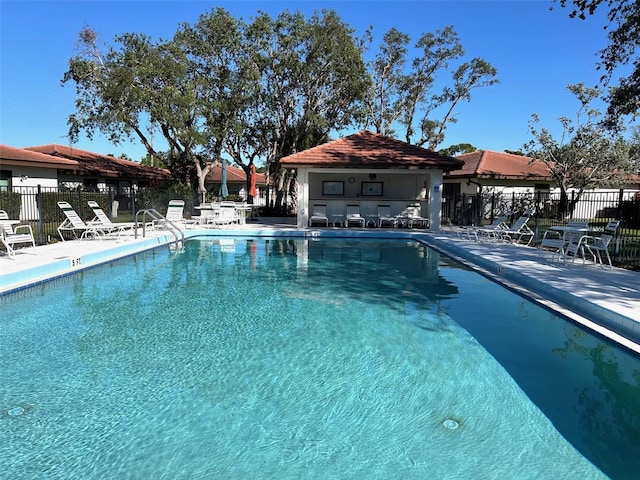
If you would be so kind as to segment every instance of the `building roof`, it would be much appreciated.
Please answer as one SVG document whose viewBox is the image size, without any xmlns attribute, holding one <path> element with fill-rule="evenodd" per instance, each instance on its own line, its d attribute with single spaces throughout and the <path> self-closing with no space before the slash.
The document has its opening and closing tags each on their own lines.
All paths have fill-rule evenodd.
<svg viewBox="0 0 640 480">
<path fill-rule="evenodd" d="M 532 162 L 532 158 L 524 156 L 500 152 L 485 150 L 479 150 L 474 152 L 457 156 L 456 158 L 464 161 L 464 165 L 461 169 L 449 174 L 446 178 L 474 177 L 479 178 L 540 180 L 551 181 L 552 177 L 546 165 L 540 161 Z"/>
<path fill-rule="evenodd" d="M 447 171 L 461 168 L 463 164 L 461 160 L 388 137 L 368 131 L 364 131 L 338 139 L 283 158 L 279 162 L 289 167 L 305 166 L 310 167 L 331 168 L 335 167 L 369 169 L 373 168 L 396 169 L 414 169 L 437 168 Z"/>
<path fill-rule="evenodd" d="M 246 174 L 242 168 L 231 166 L 227 164 L 226 168 L 227 170 L 227 183 L 241 183 L 246 184 L 247 180 Z M 221 164 L 215 164 L 207 175 L 206 178 L 206 182 L 213 183 L 221 183 Z M 256 185 L 266 185 L 266 179 L 265 175 L 261 173 L 256 173 Z"/>
<path fill-rule="evenodd" d="M 92 176 L 110 178 L 122 178 L 151 179 L 160 180 L 170 178 L 170 171 L 143 165 L 137 162 L 121 159 L 111 156 L 98 154 L 72 147 L 54 144 L 49 144 L 40 146 L 28 147 L 25 150 L 42 153 L 59 158 L 73 160 L 78 163 L 78 174 L 85 176 Z"/>
<path fill-rule="evenodd" d="M 78 161 L 53 156 L 46 154 L 13 147 L 5 145 L 0 145 L 0 162 L 4 165 L 25 165 L 43 168 L 57 168 L 78 169 Z"/>
</svg>

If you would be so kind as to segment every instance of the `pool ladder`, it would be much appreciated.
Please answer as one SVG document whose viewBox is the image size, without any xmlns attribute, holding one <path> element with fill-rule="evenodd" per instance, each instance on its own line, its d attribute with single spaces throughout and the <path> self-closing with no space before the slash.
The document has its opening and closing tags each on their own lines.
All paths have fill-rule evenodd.
<svg viewBox="0 0 640 480">
<path fill-rule="evenodd" d="M 184 247 L 184 241 L 185 239 L 183 231 L 173 222 L 167 219 L 155 209 L 143 209 L 136 212 L 135 221 L 136 225 L 140 223 L 142 224 L 142 236 L 146 237 L 146 230 L 147 222 L 160 222 L 164 224 L 174 237 L 174 241 L 169 246 L 173 245 L 173 249 L 177 251 L 182 251 Z M 139 222 L 139 215 L 142 214 L 142 222 Z M 137 238 L 137 227 L 135 230 L 135 238 Z"/>
</svg>

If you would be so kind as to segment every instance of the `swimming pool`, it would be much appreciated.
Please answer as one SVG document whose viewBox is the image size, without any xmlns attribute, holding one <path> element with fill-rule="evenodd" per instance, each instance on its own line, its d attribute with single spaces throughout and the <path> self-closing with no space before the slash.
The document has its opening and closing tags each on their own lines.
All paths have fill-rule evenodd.
<svg viewBox="0 0 640 480">
<path fill-rule="evenodd" d="M 614 479 L 637 471 L 640 416 L 637 405 L 640 365 L 637 358 L 600 340 L 417 242 L 239 238 L 188 241 L 183 255 L 158 249 L 0 298 L 3 315 L 0 348 L 4 381 L 0 399 L 0 460 L 7 478 L 542 478 L 602 478 L 589 460 Z"/>
</svg>

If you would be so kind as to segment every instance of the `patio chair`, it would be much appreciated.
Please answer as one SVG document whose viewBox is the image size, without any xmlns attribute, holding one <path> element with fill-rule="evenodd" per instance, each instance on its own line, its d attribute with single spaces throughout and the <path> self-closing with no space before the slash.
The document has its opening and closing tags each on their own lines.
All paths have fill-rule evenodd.
<svg viewBox="0 0 640 480">
<path fill-rule="evenodd" d="M 587 253 L 593 257 L 594 263 L 598 263 L 603 267 L 602 255 L 605 255 L 610 269 L 613 267 L 608 249 L 611 242 L 615 236 L 620 225 L 620 221 L 612 221 L 607 223 L 602 234 L 598 236 L 590 235 L 583 235 L 575 234 L 566 247 L 565 259 L 571 258 L 572 264 L 579 254 L 583 259 L 583 263 L 585 263 Z"/>
<path fill-rule="evenodd" d="M 569 220 L 565 226 L 553 226 L 546 230 L 544 234 L 539 247 L 540 249 L 539 253 L 542 254 L 546 252 L 550 252 L 552 261 L 557 256 L 560 258 L 564 256 L 566 247 L 570 242 L 573 236 L 577 233 L 581 235 L 585 233 L 581 230 L 588 231 L 588 221 Z"/>
<path fill-rule="evenodd" d="M 324 223 L 324 225 L 328 227 L 329 222 L 326 211 L 326 204 L 314 204 L 313 207 L 312 214 L 309 219 L 309 226 L 311 226 L 315 223 Z"/>
<path fill-rule="evenodd" d="M 358 226 L 365 227 L 365 218 L 360 215 L 359 205 L 348 204 L 346 208 L 345 227 L 349 227 L 352 223 Z"/>
<path fill-rule="evenodd" d="M 421 228 L 429 228 L 429 219 L 421 216 L 420 211 L 419 205 L 409 205 L 406 210 L 406 217 L 407 227 L 410 228 L 416 227 Z"/>
<path fill-rule="evenodd" d="M 14 256 L 15 245 L 30 243 L 32 247 L 36 247 L 31 225 L 18 225 L 14 227 L 12 224 L 19 223 L 19 221 L 12 221 L 8 218 L 8 214 L 4 210 L 0 210 L 0 221 L 1 225 L 0 232 L 0 238 L 1 242 L 5 247 L 10 258 Z"/>
<path fill-rule="evenodd" d="M 213 223 L 216 225 L 230 225 L 235 223 L 239 223 L 239 216 L 236 207 L 235 202 L 227 201 L 220 202 L 219 215 L 214 219 Z"/>
<path fill-rule="evenodd" d="M 86 224 L 91 225 L 96 225 L 102 227 L 105 234 L 109 235 L 114 234 L 118 236 L 127 230 L 130 230 L 136 226 L 135 222 L 128 222 L 116 223 L 112 222 L 106 214 L 101 208 L 97 202 L 93 201 L 88 201 L 87 203 L 94 213 L 95 217 Z"/>
<path fill-rule="evenodd" d="M 397 227 L 398 221 L 396 217 L 391 215 L 391 207 L 388 205 L 377 205 L 377 214 L 378 226 L 381 227 L 385 226 Z"/>
<path fill-rule="evenodd" d="M 220 210 L 219 204 L 207 203 L 201 203 L 197 208 L 200 212 L 200 216 L 194 220 L 199 225 L 204 226 L 208 226 L 215 225 L 215 221 L 219 214 Z"/>
<path fill-rule="evenodd" d="M 105 235 L 104 227 L 96 224 L 86 224 L 68 202 L 61 201 L 57 203 L 64 214 L 66 218 L 60 225 L 57 230 L 62 241 L 66 241 L 63 234 L 64 231 L 73 233 L 74 238 L 82 240 L 88 238 L 95 238 L 102 239 Z"/>
</svg>

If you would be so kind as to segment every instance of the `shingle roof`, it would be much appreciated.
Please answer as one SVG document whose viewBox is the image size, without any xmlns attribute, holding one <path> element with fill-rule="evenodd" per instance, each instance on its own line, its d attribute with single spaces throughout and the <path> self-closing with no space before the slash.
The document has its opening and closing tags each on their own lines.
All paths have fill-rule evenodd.
<svg viewBox="0 0 640 480">
<path fill-rule="evenodd" d="M 327 168 L 337 167 L 369 169 L 374 168 L 397 169 L 407 169 L 438 168 L 448 171 L 460 168 L 464 164 L 461 160 L 365 130 L 358 133 L 335 140 L 283 158 L 279 162 L 289 167 L 298 166 L 305 166 Z"/>
<path fill-rule="evenodd" d="M 75 169 L 79 166 L 77 161 L 53 156 L 42 153 L 27 150 L 19 148 L 12 147 L 5 145 L 0 145 L 0 163 L 7 164 L 22 164 L 27 161 L 30 166 L 38 166 L 42 168 L 64 168 Z"/>
<path fill-rule="evenodd" d="M 28 147 L 25 150 L 42 153 L 60 158 L 64 158 L 77 161 L 79 165 L 78 171 L 81 175 L 88 176 L 95 176 L 111 178 L 162 179 L 166 179 L 170 177 L 170 171 L 143 165 L 139 163 L 110 156 L 98 154 L 72 147 L 54 144 L 40 146 Z"/>
<path fill-rule="evenodd" d="M 532 158 L 523 156 L 501 152 L 497 152 L 486 150 L 479 150 L 474 152 L 457 156 L 456 158 L 464 161 L 464 166 L 460 169 L 448 175 L 448 178 L 465 177 L 512 179 L 545 180 L 551 180 L 552 177 L 546 165 L 540 161 L 531 163 Z"/>
</svg>

